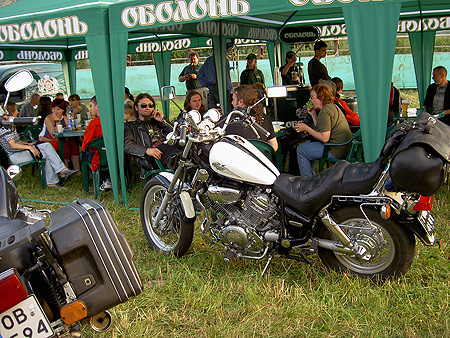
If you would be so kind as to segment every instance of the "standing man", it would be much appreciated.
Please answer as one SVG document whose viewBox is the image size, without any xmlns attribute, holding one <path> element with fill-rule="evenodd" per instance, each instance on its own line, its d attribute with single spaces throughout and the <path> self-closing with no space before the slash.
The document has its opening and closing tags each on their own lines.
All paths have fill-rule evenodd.
<svg viewBox="0 0 450 338">
<path fill-rule="evenodd" d="M 251 85 L 253 89 L 260 88 L 265 88 L 265 81 L 263 72 L 257 68 L 257 56 L 252 53 L 246 57 L 247 63 L 246 69 L 241 73 L 240 77 L 240 81 L 241 85 Z"/>
<path fill-rule="evenodd" d="M 450 87 L 448 84 L 447 75 L 447 71 L 445 67 L 441 66 L 438 66 L 433 69 L 433 74 L 432 78 L 435 84 L 430 84 L 427 89 L 426 97 L 425 98 L 423 108 L 429 110 L 441 111 L 446 115 L 439 120 L 449 125 L 450 125 Z"/>
<path fill-rule="evenodd" d="M 200 68 L 199 60 L 199 56 L 197 52 L 191 49 L 188 54 L 188 58 L 189 64 L 182 71 L 179 76 L 179 82 L 186 82 L 186 88 L 187 90 L 186 95 L 190 92 L 195 91 L 201 94 L 203 100 L 207 101 L 207 91 L 200 83 L 197 78 L 197 74 Z"/>
<path fill-rule="evenodd" d="M 20 117 L 32 117 L 36 116 L 37 109 L 37 105 L 39 104 L 40 95 L 36 93 L 34 94 L 32 94 L 32 95 L 29 102 L 23 105 L 20 111 L 19 116 Z"/>
<path fill-rule="evenodd" d="M 325 57 L 327 52 L 327 46 L 325 42 L 318 40 L 314 45 L 314 50 L 315 54 L 313 58 L 309 61 L 308 66 L 308 71 L 310 83 L 312 87 L 322 81 L 327 80 L 331 80 L 331 79 L 324 64 L 320 62 L 320 59 Z"/>
<path fill-rule="evenodd" d="M 292 51 L 288 51 L 286 54 L 285 65 L 280 69 L 282 80 L 282 84 L 283 86 L 287 85 L 291 85 L 300 84 L 301 82 L 299 71 L 300 71 L 299 67 L 295 64 L 297 60 L 296 54 Z"/>
<path fill-rule="evenodd" d="M 213 108 L 217 108 L 219 101 L 219 96 L 217 87 L 217 83 L 215 65 L 214 54 L 213 56 L 208 57 L 200 69 L 198 73 L 198 79 L 201 85 L 209 89 L 208 100 L 208 109 Z M 228 60 L 226 60 L 226 99 L 228 110 L 231 110 L 232 94 L 233 89 L 232 85 L 230 73 L 230 68 Z M 227 50 L 231 49 L 234 45 L 234 40 L 230 39 L 227 43 Z"/>
</svg>

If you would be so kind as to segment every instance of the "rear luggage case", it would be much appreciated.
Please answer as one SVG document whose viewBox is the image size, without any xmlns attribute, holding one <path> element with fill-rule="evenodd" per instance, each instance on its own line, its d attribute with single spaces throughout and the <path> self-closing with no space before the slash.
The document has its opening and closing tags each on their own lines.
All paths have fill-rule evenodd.
<svg viewBox="0 0 450 338">
<path fill-rule="evenodd" d="M 68 278 L 71 283 L 78 298 L 86 303 L 88 318 L 127 300 L 129 297 L 138 295 L 142 290 L 142 283 L 132 260 L 133 255 L 124 235 L 118 228 L 107 208 L 97 200 L 87 199 L 80 199 L 52 213 L 52 222 L 49 228 L 49 232 Z"/>
</svg>

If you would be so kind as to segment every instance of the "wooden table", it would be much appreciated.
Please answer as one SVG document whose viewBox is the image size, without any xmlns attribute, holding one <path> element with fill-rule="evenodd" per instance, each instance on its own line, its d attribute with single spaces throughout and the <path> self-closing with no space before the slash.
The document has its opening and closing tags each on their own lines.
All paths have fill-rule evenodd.
<svg viewBox="0 0 450 338">
<path fill-rule="evenodd" d="M 65 144 L 65 138 L 82 137 L 84 134 L 84 130 L 65 130 L 61 133 L 54 133 L 53 135 L 57 137 L 59 141 L 59 153 L 60 157 L 64 162 L 65 147 L 64 142 Z"/>
</svg>

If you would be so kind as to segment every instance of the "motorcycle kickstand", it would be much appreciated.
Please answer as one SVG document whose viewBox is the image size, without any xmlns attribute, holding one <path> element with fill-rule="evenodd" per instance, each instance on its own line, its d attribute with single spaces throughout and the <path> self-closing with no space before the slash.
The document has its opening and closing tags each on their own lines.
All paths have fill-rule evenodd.
<svg viewBox="0 0 450 338">
<path fill-rule="evenodd" d="M 271 262 L 275 255 L 273 254 L 268 256 L 268 259 L 266 263 L 262 272 L 261 277 L 263 277 L 267 270 Z"/>
</svg>

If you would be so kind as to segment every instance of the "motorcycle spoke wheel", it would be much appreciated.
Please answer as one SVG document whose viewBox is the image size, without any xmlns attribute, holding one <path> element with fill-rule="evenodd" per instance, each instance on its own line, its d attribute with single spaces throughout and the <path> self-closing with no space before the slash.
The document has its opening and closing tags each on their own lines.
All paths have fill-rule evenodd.
<svg viewBox="0 0 450 338">
<path fill-rule="evenodd" d="M 319 248 L 319 255 L 324 264 L 328 267 L 342 271 L 348 271 L 353 274 L 363 277 L 383 280 L 389 277 L 406 273 L 409 269 L 414 258 L 415 246 L 415 240 L 414 235 L 398 225 L 392 219 L 384 220 L 376 210 L 370 209 L 364 210 L 370 220 L 369 223 L 357 206 L 338 210 L 332 213 L 333 218 L 337 223 L 346 225 L 342 228 L 349 238 L 356 241 L 360 245 L 364 247 L 370 255 L 370 260 L 359 259 L 354 256 L 339 253 L 323 248 Z M 323 226 L 318 237 L 322 238 L 337 241 L 336 237 L 324 226 Z"/>
<path fill-rule="evenodd" d="M 167 190 L 165 186 L 156 179 L 152 179 L 146 185 L 142 193 L 140 207 L 141 220 L 144 232 L 149 243 L 154 249 L 167 253 L 172 253 L 177 256 L 182 256 L 189 248 L 193 238 L 194 220 L 187 221 L 184 216 L 181 208 L 175 199 L 171 200 L 168 204 L 161 220 L 158 224 L 155 224 L 155 219 Z"/>
</svg>

